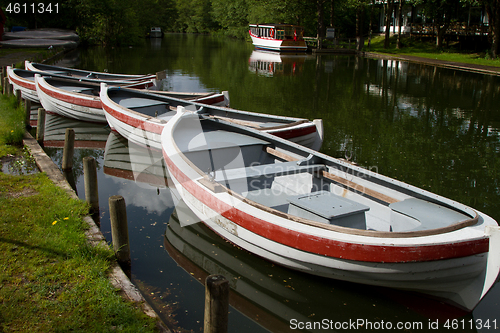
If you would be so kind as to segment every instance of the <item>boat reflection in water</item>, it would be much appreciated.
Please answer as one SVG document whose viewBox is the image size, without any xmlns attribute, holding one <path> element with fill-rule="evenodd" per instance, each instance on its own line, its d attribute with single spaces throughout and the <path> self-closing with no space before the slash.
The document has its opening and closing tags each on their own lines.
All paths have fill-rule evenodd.
<svg viewBox="0 0 500 333">
<path fill-rule="evenodd" d="M 72 128 L 75 132 L 75 141 L 74 145 L 75 149 L 93 149 L 104 150 L 107 142 L 110 131 L 106 125 L 97 123 L 79 121 L 50 113 L 46 113 L 44 143 L 43 141 L 44 147 L 57 148 L 64 148 L 65 134 L 67 128 Z"/>
<path fill-rule="evenodd" d="M 128 140 L 116 132 L 110 132 L 106 145 L 104 159 L 104 173 L 111 176 L 135 181 L 138 186 L 144 186 L 160 188 L 167 188 L 169 180 L 167 170 L 161 152 L 157 150 L 138 145 Z"/>
<path fill-rule="evenodd" d="M 269 51 L 254 50 L 249 59 L 249 68 L 250 72 L 263 76 L 288 75 L 300 75 L 302 71 L 305 60 L 311 55 L 303 54 L 297 54 L 281 53 Z"/>
<path fill-rule="evenodd" d="M 190 275 L 203 284 L 208 275 L 221 274 L 228 279 L 230 287 L 229 305 L 271 332 L 304 332 L 335 331 L 343 324 L 355 322 L 365 326 L 370 324 L 379 325 L 383 321 L 395 326 L 397 322 L 421 324 L 424 329 L 429 323 L 464 316 L 469 320 L 470 315 L 454 307 L 410 293 L 379 287 L 372 287 L 312 276 L 277 266 L 223 240 L 202 223 L 192 224 L 199 219 L 183 202 L 179 200 L 171 217 L 165 233 L 164 246 L 171 258 Z"/>
</svg>

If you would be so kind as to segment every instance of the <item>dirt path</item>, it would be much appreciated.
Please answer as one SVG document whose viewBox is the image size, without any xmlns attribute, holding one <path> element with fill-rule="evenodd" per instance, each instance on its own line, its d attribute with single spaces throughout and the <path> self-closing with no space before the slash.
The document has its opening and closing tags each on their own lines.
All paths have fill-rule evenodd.
<svg viewBox="0 0 500 333">
<path fill-rule="evenodd" d="M 35 58 L 37 55 L 37 53 L 30 52 L 26 52 L 21 50 L 19 52 L 15 52 L 9 53 L 0 57 L 0 67 L 8 66 L 13 64 L 15 63 L 24 62 L 25 60 L 29 60 Z"/>
</svg>

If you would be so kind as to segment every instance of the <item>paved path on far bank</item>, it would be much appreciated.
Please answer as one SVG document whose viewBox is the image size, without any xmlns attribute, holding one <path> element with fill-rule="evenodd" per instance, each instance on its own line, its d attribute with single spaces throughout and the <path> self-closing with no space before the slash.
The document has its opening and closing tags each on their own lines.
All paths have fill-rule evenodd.
<svg viewBox="0 0 500 333">
<path fill-rule="evenodd" d="M 394 59 L 436 66 L 478 73 L 494 75 L 500 75 L 500 67 L 472 64 L 455 62 L 422 57 L 407 55 L 397 54 L 399 55 L 368 52 L 361 52 L 364 56 L 369 57 L 388 59 Z"/>
</svg>

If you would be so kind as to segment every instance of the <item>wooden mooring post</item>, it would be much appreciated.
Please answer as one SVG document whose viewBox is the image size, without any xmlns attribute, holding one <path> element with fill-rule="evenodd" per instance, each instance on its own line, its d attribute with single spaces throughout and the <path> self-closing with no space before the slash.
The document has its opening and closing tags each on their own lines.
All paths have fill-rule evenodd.
<svg viewBox="0 0 500 333">
<path fill-rule="evenodd" d="M 70 128 L 67 128 L 65 134 L 65 140 L 63 152 L 62 167 L 63 171 L 64 170 L 72 169 L 73 165 L 74 145 L 75 137 L 75 133 L 74 129 Z"/>
<path fill-rule="evenodd" d="M 31 100 L 25 99 L 24 103 L 25 115 L 25 124 L 26 128 L 30 129 L 31 127 L 31 109 L 32 105 Z"/>
<path fill-rule="evenodd" d="M 7 77 L 7 67 L 5 66 L 2 67 L 1 77 L 2 83 L 4 82 L 4 78 Z"/>
<path fill-rule="evenodd" d="M 90 205 L 90 210 L 91 214 L 99 213 L 98 181 L 97 178 L 97 171 L 96 162 L 93 157 L 84 157 L 83 162 L 84 182 L 86 202 Z"/>
<path fill-rule="evenodd" d="M 109 209 L 111 226 L 113 249 L 119 263 L 123 266 L 130 267 L 131 261 L 130 256 L 130 252 L 126 206 L 125 200 L 122 196 L 117 195 L 109 197 Z"/>
<path fill-rule="evenodd" d="M 17 97 L 17 102 L 16 106 L 20 106 L 22 102 L 22 95 L 21 90 L 17 89 L 15 92 L 15 96 Z"/>
<path fill-rule="evenodd" d="M 9 96 L 11 93 L 12 88 L 10 83 L 8 77 L 5 77 L 3 81 L 3 93 L 4 95 Z"/>
<path fill-rule="evenodd" d="M 38 108 L 37 128 L 36 135 L 36 140 L 37 140 L 39 144 L 43 146 L 45 127 L 45 118 L 46 116 L 45 109 L 41 108 Z M 30 113 L 30 110 L 26 112 Z M 27 118 L 29 118 L 29 115 L 27 115 Z"/>
<path fill-rule="evenodd" d="M 228 329 L 229 290 L 229 282 L 223 275 L 211 275 L 206 278 L 205 285 L 205 301 L 204 324 L 204 333 L 227 333 Z"/>
</svg>

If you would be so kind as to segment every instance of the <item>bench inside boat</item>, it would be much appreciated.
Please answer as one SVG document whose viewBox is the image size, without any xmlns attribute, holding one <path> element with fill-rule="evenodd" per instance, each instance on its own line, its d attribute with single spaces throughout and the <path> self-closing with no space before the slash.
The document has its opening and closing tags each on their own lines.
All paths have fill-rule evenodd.
<svg viewBox="0 0 500 333">
<path fill-rule="evenodd" d="M 124 107 L 137 112 L 148 116 L 161 118 L 166 117 L 172 117 L 177 112 L 169 110 L 169 103 L 164 101 L 147 98 L 137 97 L 128 97 L 125 96 L 121 97 L 114 97 L 113 101 Z"/>
<path fill-rule="evenodd" d="M 336 194 L 331 190 L 332 182 L 320 176 L 320 172 L 327 171 L 326 165 L 316 162 L 314 158 L 282 162 L 265 150 L 271 145 L 267 141 L 233 132 L 214 130 L 191 136 L 190 140 L 177 140 L 178 147 L 189 160 L 216 182 L 252 201 L 295 216 L 323 223 L 365 230 L 398 231 L 413 231 L 440 228 L 472 218 L 452 209 L 419 199 L 411 198 L 389 204 L 390 216 L 387 222 L 391 225 L 386 229 L 374 229 L 367 225 L 366 213 L 371 210 L 368 206 Z"/>
</svg>

